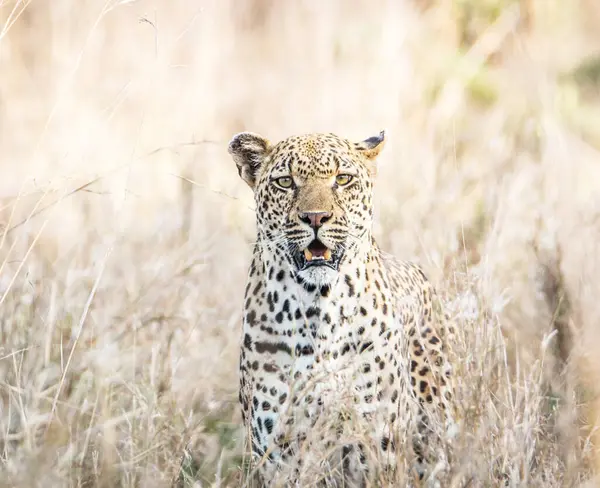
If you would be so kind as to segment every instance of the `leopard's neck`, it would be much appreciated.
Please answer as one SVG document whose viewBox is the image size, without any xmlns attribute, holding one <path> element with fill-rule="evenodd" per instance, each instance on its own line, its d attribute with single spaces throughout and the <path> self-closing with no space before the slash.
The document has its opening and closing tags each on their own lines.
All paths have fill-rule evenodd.
<svg viewBox="0 0 600 488">
<path fill-rule="evenodd" d="M 284 257 L 265 263 L 261 258 L 260 252 L 256 252 L 250 269 L 249 282 L 246 293 L 246 310 L 257 304 L 263 311 L 260 316 L 252 317 L 265 336 L 275 336 L 288 343 L 302 338 L 329 343 L 340 334 L 340 328 L 360 327 L 363 322 L 368 322 L 367 313 L 377 304 L 371 278 L 384 278 L 375 274 L 380 267 L 380 252 L 377 246 L 373 244 L 362 258 L 354 257 L 341 264 L 336 279 L 328 283 L 317 283 L 305 280 L 290 264 Z"/>
</svg>

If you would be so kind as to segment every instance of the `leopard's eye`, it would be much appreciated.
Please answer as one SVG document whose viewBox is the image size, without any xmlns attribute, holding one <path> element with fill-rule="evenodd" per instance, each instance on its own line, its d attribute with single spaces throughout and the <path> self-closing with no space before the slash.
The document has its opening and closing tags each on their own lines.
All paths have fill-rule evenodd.
<svg viewBox="0 0 600 488">
<path fill-rule="evenodd" d="M 286 176 L 283 177 L 275 178 L 274 182 L 276 185 L 283 189 L 290 189 L 293 185 L 293 181 L 292 177 Z"/>
<path fill-rule="evenodd" d="M 337 185 L 342 186 L 344 186 L 348 184 L 352 181 L 353 177 L 352 175 L 346 174 L 340 174 L 336 176 L 336 181 Z"/>
</svg>

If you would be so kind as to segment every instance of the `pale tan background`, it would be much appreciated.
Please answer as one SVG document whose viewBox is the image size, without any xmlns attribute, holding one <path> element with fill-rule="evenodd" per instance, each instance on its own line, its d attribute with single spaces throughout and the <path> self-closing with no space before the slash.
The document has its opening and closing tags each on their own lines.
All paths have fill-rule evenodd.
<svg viewBox="0 0 600 488">
<path fill-rule="evenodd" d="M 177 472 L 184 446 L 196 457 L 195 476 L 205 485 L 239 486 L 241 473 L 241 435 L 236 388 L 241 299 L 254 231 L 253 199 L 226 153 L 227 142 L 236 131 L 252 130 L 275 140 L 300 132 L 331 131 L 358 141 L 386 128 L 388 139 L 378 178 L 376 236 L 386 251 L 421 262 L 463 325 L 459 351 L 467 436 L 459 456 L 479 487 L 498 470 L 511 476 L 516 486 L 573 486 L 586 479 L 591 456 L 587 409 L 572 409 L 575 402 L 593 402 L 600 379 L 598 282 L 600 274 L 600 4 L 594 0 L 447 0 L 347 1 L 201 0 L 143 1 L 63 0 L 0 1 L 0 336 L 0 485 L 19 486 L 168 486 Z M 577 395 L 557 373 L 568 355 L 574 358 Z"/>
</svg>

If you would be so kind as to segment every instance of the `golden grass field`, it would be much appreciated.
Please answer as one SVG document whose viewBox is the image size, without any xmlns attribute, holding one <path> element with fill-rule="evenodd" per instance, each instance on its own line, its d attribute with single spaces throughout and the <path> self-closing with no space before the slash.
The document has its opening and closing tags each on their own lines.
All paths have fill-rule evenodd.
<svg viewBox="0 0 600 488">
<path fill-rule="evenodd" d="M 241 130 L 257 131 L 274 141 L 299 132 L 328 131 L 359 141 L 386 129 L 388 140 L 378 174 L 376 238 L 386 251 L 422 264 L 460 325 L 456 350 L 462 432 L 453 449 L 453 463 L 441 486 L 590 487 L 600 435 L 594 425 L 600 412 L 600 7 L 597 0 L 343 0 L 280 2 L 272 0 L 0 0 L 0 487 L 170 487 L 183 467 L 184 486 L 243 486 L 245 475 L 241 422 L 237 397 L 242 295 L 254 237 L 253 198 L 226 152 L 230 137 Z"/>
</svg>

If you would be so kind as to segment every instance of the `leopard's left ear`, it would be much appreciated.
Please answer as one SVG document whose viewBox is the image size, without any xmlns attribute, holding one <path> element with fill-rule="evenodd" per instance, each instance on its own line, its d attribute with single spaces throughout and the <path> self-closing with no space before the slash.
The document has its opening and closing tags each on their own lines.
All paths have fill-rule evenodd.
<svg viewBox="0 0 600 488">
<path fill-rule="evenodd" d="M 381 131 L 377 136 L 373 136 L 361 142 L 355 143 L 355 147 L 366 159 L 371 160 L 375 160 L 385 146 L 385 131 Z"/>
<path fill-rule="evenodd" d="M 236 165 L 240 176 L 253 190 L 254 188 L 263 163 L 270 149 L 270 144 L 268 140 L 257 134 L 250 132 L 243 132 L 234 136 L 228 145 L 228 150 Z"/>
</svg>

